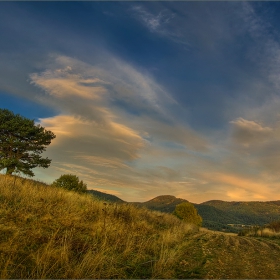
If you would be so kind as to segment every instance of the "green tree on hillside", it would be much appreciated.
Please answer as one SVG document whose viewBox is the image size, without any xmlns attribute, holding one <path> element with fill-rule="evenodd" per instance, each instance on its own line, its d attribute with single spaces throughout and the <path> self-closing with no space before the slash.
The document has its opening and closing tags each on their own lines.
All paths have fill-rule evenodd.
<svg viewBox="0 0 280 280">
<path fill-rule="evenodd" d="M 66 175 L 62 175 L 52 183 L 52 186 L 56 187 L 60 187 L 68 190 L 75 191 L 80 193 L 84 193 L 87 192 L 87 185 L 81 180 L 80 182 L 79 179 L 76 175 L 68 174 L 64 174 Z"/>
<path fill-rule="evenodd" d="M 6 169 L 6 174 L 11 174 L 15 172 L 21 172 L 30 176 L 35 176 L 31 169 L 38 167 L 48 168 L 52 160 L 46 158 L 42 158 L 41 154 L 46 150 L 46 148 L 56 136 L 50 131 L 45 130 L 45 128 L 39 125 L 35 125 L 34 120 L 31 120 L 14 113 L 6 109 L 0 109 L 0 170 L 7 168 Z"/>
<path fill-rule="evenodd" d="M 196 224 L 194 225 L 201 226 L 202 222 L 202 218 L 201 217 L 197 212 L 196 208 L 191 203 L 187 202 L 184 202 L 177 205 L 174 212 L 172 213 L 176 216 L 180 219 L 181 219 L 189 223 Z"/>
</svg>

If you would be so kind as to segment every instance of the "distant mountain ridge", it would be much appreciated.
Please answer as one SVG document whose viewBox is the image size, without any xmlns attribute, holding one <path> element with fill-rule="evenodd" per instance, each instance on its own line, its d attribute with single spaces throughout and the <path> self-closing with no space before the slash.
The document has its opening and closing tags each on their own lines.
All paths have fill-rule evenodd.
<svg viewBox="0 0 280 280">
<path fill-rule="evenodd" d="M 176 196 L 168 195 L 163 195 L 156 197 L 146 202 L 133 202 L 131 203 L 137 206 L 144 207 L 145 207 L 149 209 L 159 211 L 168 213 L 172 213 L 175 209 L 176 205 L 177 205 L 183 202 L 187 202 L 187 200 L 179 198 L 174 197 Z"/>
<path fill-rule="evenodd" d="M 234 201 L 230 202 L 219 200 L 211 200 L 199 204 L 193 203 L 199 214 L 203 220 L 202 226 L 214 230 L 237 232 L 239 230 L 230 225 L 262 225 L 270 223 L 272 221 L 280 220 L 280 200 L 276 201 L 259 202 L 257 201 L 242 202 Z M 138 207 L 144 207 L 153 210 L 168 213 L 172 213 L 177 205 L 183 202 L 187 202 L 188 200 L 169 195 L 162 195 L 145 202 L 125 202 L 116 196 L 96 191 L 90 190 L 89 193 L 100 199 L 112 202 L 133 204 Z"/>
<path fill-rule="evenodd" d="M 253 201 L 245 202 L 247 201 L 235 202 L 236 201 L 230 202 L 215 200 L 204 202 L 199 205 L 206 205 L 214 207 L 236 217 L 236 219 L 241 220 L 245 224 L 265 224 L 275 220 L 280 220 L 280 201 L 268 201 L 264 202 L 258 201 Z"/>
</svg>

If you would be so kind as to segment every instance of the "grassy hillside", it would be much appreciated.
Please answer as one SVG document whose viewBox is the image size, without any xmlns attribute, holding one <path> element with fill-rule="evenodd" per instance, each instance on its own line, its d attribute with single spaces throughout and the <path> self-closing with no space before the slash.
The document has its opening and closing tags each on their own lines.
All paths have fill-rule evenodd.
<svg viewBox="0 0 280 280">
<path fill-rule="evenodd" d="M 176 273 L 175 264 L 180 258 L 181 248 L 185 242 L 185 238 L 192 230 L 192 226 L 182 222 L 172 215 L 154 212 L 144 209 L 138 209 L 132 205 L 108 203 L 97 200 L 87 194 L 83 195 L 44 185 L 34 181 L 11 177 L 0 175 L 0 278 L 104 278 L 172 278 Z"/>
<path fill-rule="evenodd" d="M 279 262 L 280 252 L 279 239 L 246 237 L 208 231 L 198 231 L 192 226 L 182 222 L 172 215 L 140 208 L 124 203 L 118 204 L 101 201 L 88 194 L 83 195 L 61 189 L 54 188 L 34 181 L 0 175 L 0 278 L 18 279 L 67 278 L 115 279 L 170 278 L 184 279 L 189 278 L 205 278 L 209 279 L 226 278 L 280 278 L 280 269 Z"/>
<path fill-rule="evenodd" d="M 242 227 L 236 227 L 236 228 L 229 226 L 229 224 L 250 225 L 263 225 L 275 220 L 279 220 L 280 214 L 280 201 L 256 202 L 229 202 L 217 200 L 213 200 L 198 204 L 194 204 L 195 207 L 203 220 L 202 226 L 212 230 L 218 230 L 228 232 L 239 232 Z M 175 209 L 176 205 L 181 203 L 187 200 L 168 195 L 163 195 L 142 203 L 132 203 L 135 205 L 148 208 L 148 209 L 155 210 L 167 213 L 172 213 Z"/>
</svg>

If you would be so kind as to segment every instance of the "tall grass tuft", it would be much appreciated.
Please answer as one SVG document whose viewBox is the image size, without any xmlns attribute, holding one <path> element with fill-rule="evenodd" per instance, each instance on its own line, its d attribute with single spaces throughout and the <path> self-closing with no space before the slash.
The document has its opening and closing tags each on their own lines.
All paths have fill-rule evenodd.
<svg viewBox="0 0 280 280">
<path fill-rule="evenodd" d="M 93 278 L 97 279 L 106 278 L 172 278 L 175 274 L 174 268 L 180 256 L 180 249 L 183 245 L 185 238 L 194 228 L 171 215 L 138 208 L 128 204 L 117 204 L 100 201 L 87 194 L 80 194 L 49 186 L 35 181 L 12 176 L 0 175 L 0 278 L 34 278 Z"/>
</svg>

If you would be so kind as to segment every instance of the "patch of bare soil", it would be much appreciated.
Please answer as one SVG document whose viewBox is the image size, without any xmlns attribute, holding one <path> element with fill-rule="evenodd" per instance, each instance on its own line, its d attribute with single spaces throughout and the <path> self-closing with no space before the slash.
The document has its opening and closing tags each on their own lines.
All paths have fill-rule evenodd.
<svg viewBox="0 0 280 280">
<path fill-rule="evenodd" d="M 182 257 L 178 263 L 177 270 L 177 278 L 185 278 L 230 279 L 280 279 L 280 247 L 276 240 L 264 238 L 242 237 L 235 234 L 226 234 L 219 232 L 215 232 L 203 230 L 193 235 L 189 236 L 183 252 Z"/>
</svg>

